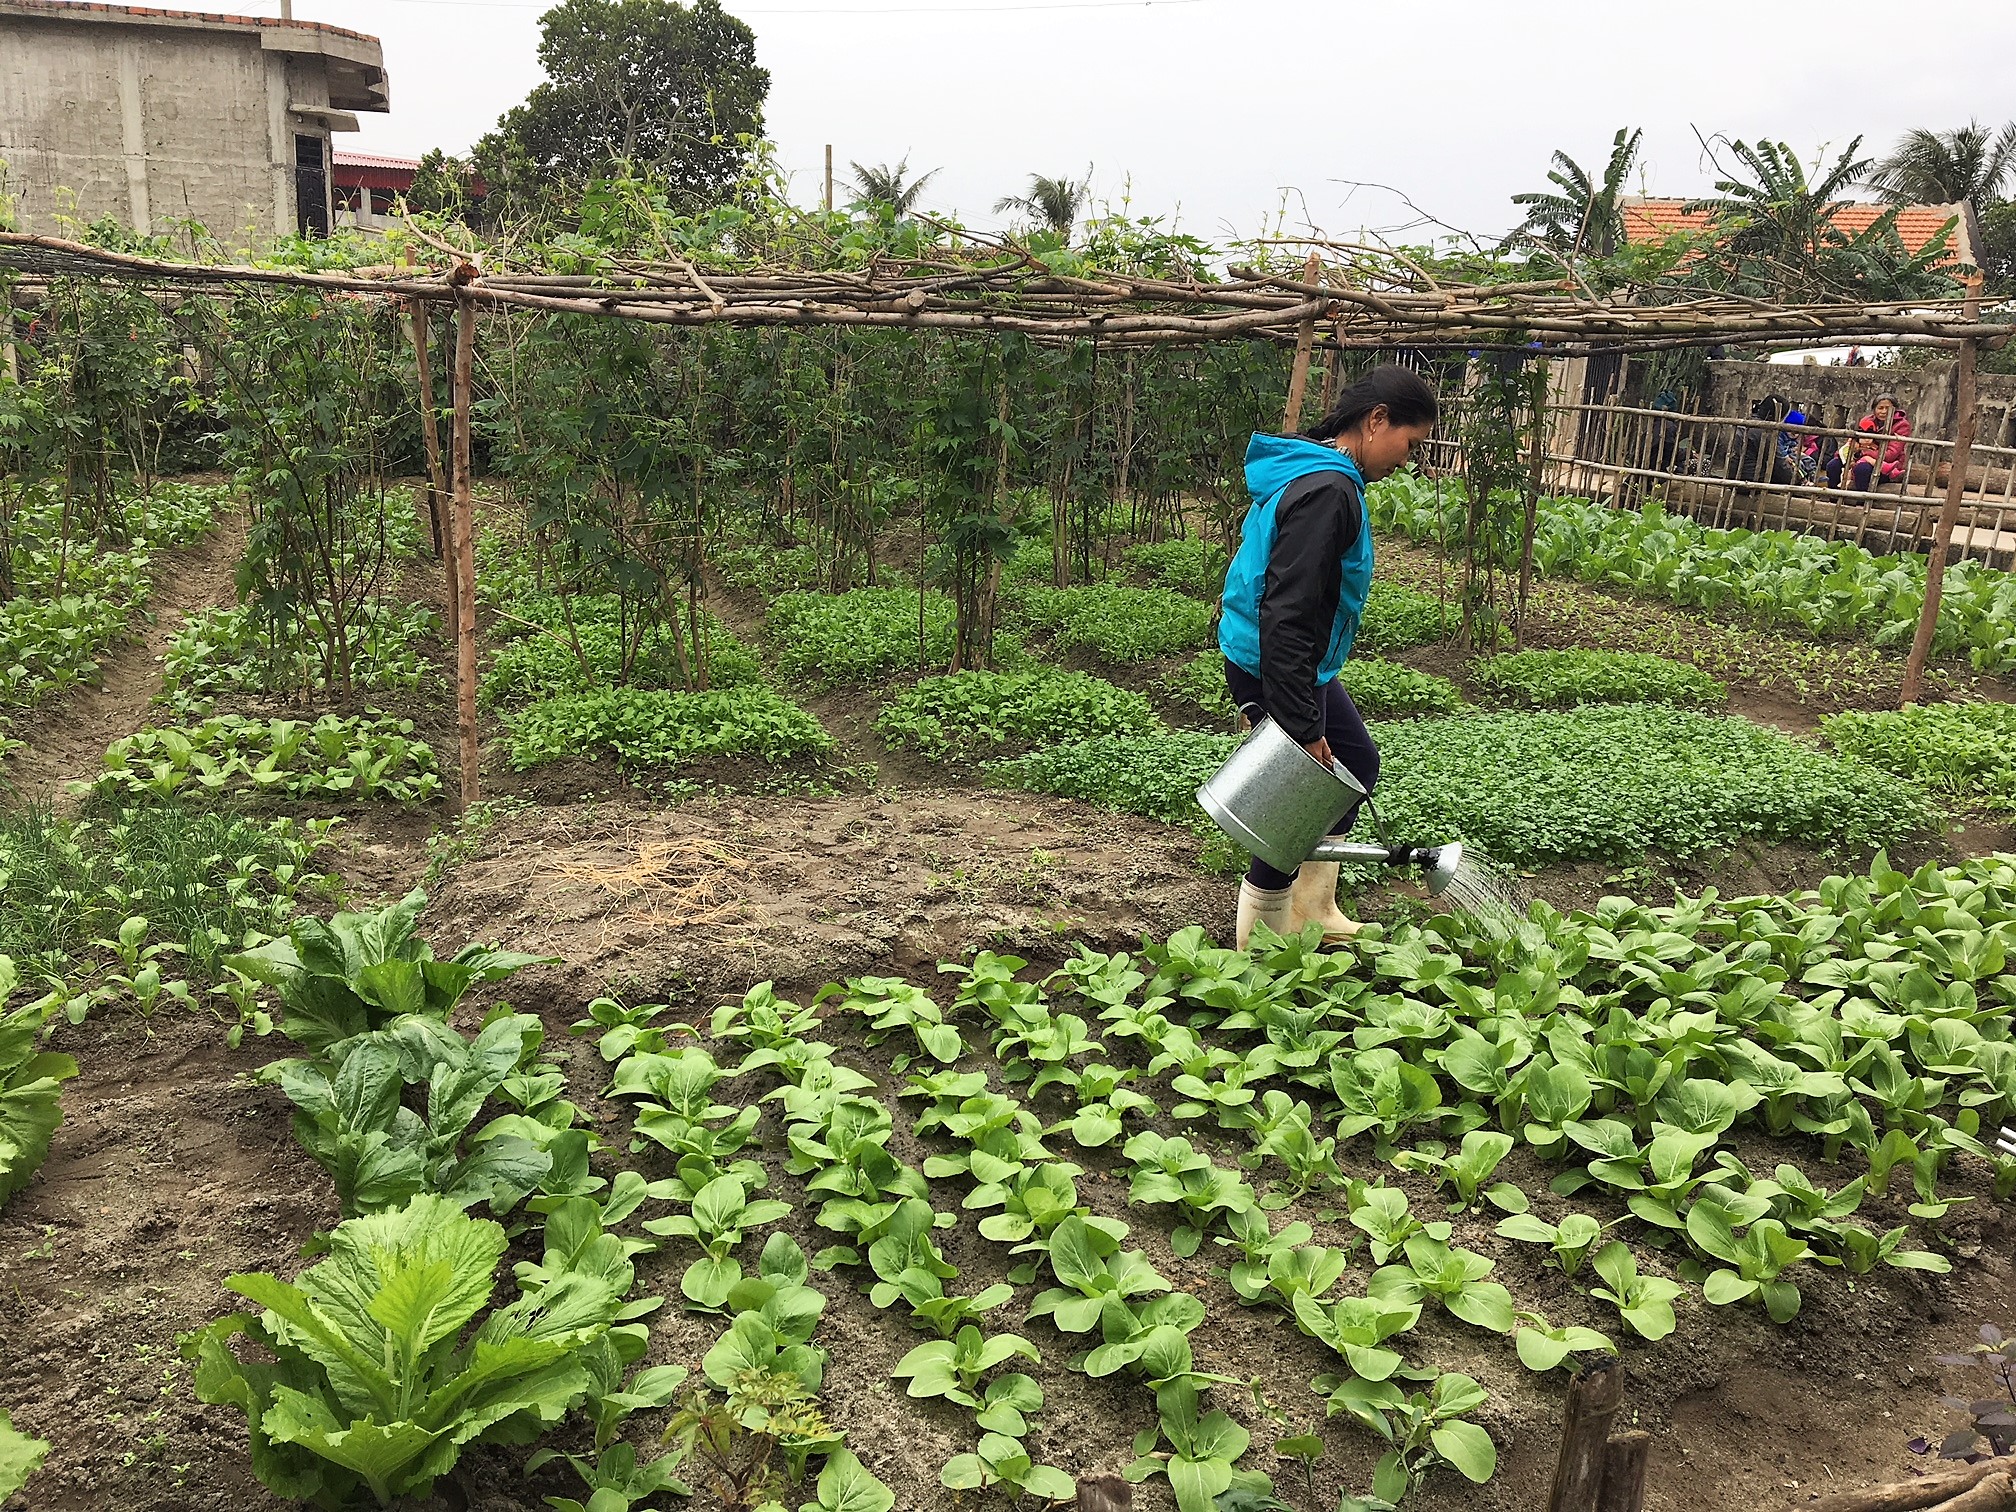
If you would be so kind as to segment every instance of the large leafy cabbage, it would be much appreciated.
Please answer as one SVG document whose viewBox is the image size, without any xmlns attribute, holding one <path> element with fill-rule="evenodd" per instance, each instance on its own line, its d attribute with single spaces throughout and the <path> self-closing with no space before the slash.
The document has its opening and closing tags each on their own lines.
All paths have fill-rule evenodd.
<svg viewBox="0 0 2016 1512">
<path fill-rule="evenodd" d="M 470 1217 L 451 1199 L 429 1195 L 400 1209 L 342 1222 L 330 1236 L 328 1256 L 289 1283 L 265 1273 L 235 1275 L 226 1284 L 266 1310 L 228 1316 L 183 1340 L 184 1354 L 197 1362 L 195 1389 L 206 1403 L 237 1405 L 248 1418 L 254 1469 L 269 1490 L 328 1509 L 353 1506 L 366 1494 L 385 1506 L 398 1496 L 424 1494 L 472 1441 L 527 1443 L 584 1397 L 610 1341 L 631 1277 L 625 1255 L 601 1256 L 592 1244 L 549 1247 L 544 1265 L 527 1273 L 524 1294 L 472 1325 L 488 1304 L 507 1240 L 499 1224 Z M 231 1347 L 241 1334 L 272 1355 L 274 1363 L 244 1362 Z M 574 1263 L 594 1251 L 597 1264 Z"/>
</svg>

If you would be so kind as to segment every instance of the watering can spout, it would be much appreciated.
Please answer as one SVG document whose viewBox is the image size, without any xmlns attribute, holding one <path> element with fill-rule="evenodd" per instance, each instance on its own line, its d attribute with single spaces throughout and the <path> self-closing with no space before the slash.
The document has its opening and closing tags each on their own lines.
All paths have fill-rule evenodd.
<svg viewBox="0 0 2016 1512">
<path fill-rule="evenodd" d="M 1433 846 L 1391 846 L 1326 838 L 1314 845 L 1307 859 L 1322 862 L 1368 863 L 1385 866 L 1417 866 L 1423 870 L 1425 890 L 1432 896 L 1438 896 L 1446 890 L 1461 866 L 1464 848 L 1459 840 Z"/>
<path fill-rule="evenodd" d="M 1429 896 L 1440 896 L 1448 887 L 1462 866 L 1464 848 L 1461 841 L 1451 841 L 1438 846 L 1420 848 L 1419 856 L 1425 871 L 1424 884 Z"/>
</svg>

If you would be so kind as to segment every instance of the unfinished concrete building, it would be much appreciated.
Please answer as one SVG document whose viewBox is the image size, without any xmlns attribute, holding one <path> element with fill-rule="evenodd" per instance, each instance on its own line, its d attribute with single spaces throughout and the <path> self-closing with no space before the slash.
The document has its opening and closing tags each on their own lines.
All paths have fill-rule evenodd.
<svg viewBox="0 0 2016 1512">
<path fill-rule="evenodd" d="M 21 228 L 54 233 L 61 215 L 88 221 L 108 217 L 140 233 L 159 234 L 193 220 L 227 243 L 256 246 L 277 236 L 326 234 L 332 222 L 330 134 L 358 129 L 356 113 L 389 110 L 388 84 L 378 39 L 329 24 L 52 0 L 0 0 L 0 160 Z"/>
</svg>

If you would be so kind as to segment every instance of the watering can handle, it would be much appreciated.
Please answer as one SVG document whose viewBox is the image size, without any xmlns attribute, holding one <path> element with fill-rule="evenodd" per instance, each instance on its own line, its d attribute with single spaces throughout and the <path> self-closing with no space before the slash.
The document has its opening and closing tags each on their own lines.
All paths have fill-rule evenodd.
<svg viewBox="0 0 2016 1512">
<path fill-rule="evenodd" d="M 1256 702 L 1240 704 L 1238 709 L 1248 720 L 1250 725 L 1257 728 L 1267 717 L 1261 706 Z"/>
</svg>

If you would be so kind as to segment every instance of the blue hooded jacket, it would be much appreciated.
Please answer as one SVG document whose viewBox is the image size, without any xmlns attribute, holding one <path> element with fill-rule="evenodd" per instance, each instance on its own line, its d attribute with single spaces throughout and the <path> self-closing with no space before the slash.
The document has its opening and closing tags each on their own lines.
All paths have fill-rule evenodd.
<svg viewBox="0 0 2016 1512">
<path fill-rule="evenodd" d="M 1260 613 L 1276 531 L 1276 509 L 1292 482 L 1318 472 L 1339 472 L 1349 477 L 1362 498 L 1365 482 L 1354 461 L 1331 445 L 1298 437 L 1256 434 L 1250 439 L 1245 466 L 1247 486 L 1254 502 L 1243 522 L 1241 541 L 1228 570 L 1222 602 L 1219 645 L 1226 658 L 1255 676 L 1261 676 Z M 1327 649 L 1319 662 L 1318 685 L 1335 679 L 1351 650 L 1373 574 L 1373 544 L 1369 521 L 1362 521 L 1355 540 L 1340 557 L 1341 584 Z"/>
</svg>

